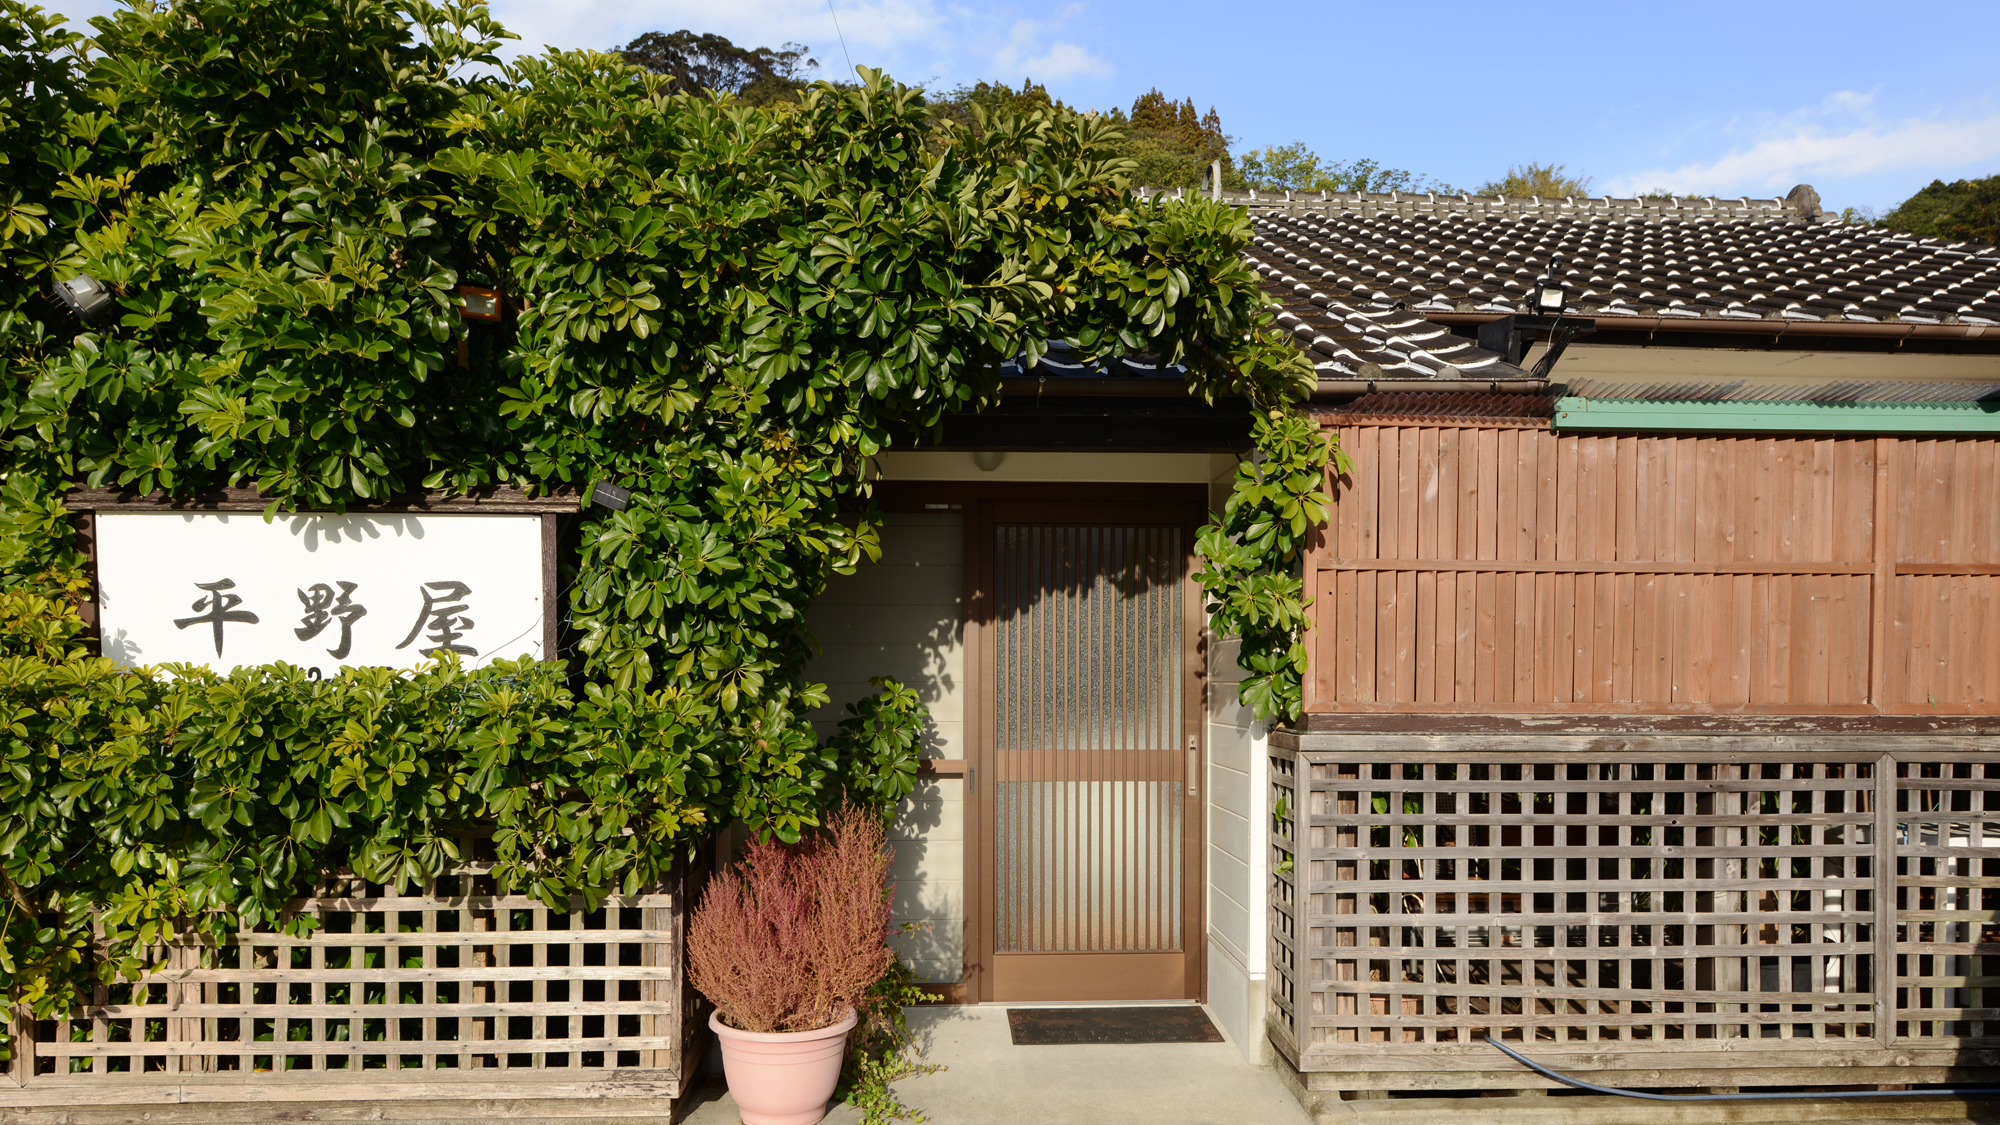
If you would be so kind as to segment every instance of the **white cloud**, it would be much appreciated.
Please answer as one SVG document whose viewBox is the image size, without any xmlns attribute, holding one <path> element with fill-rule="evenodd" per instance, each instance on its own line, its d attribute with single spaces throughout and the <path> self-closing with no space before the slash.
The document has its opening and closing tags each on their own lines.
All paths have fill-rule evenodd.
<svg viewBox="0 0 2000 1125">
<path fill-rule="evenodd" d="M 739 44 L 774 47 L 789 41 L 809 44 L 823 65 L 823 73 L 845 75 L 840 41 L 843 36 L 857 63 L 868 63 L 883 53 L 920 45 L 936 36 L 944 22 L 932 0 L 834 0 L 831 10 L 826 0 L 734 0 L 726 5 L 700 0 L 495 0 L 490 7 L 503 24 L 521 37 L 520 51 L 535 52 L 545 45 L 561 48 L 618 47 L 645 32 L 688 29 L 721 33 Z"/>
<path fill-rule="evenodd" d="M 1061 80 L 1083 75 L 1109 77 L 1113 69 L 1108 62 L 1076 44 L 1067 42 L 1056 42 L 1042 55 L 1019 61 L 1018 68 L 1024 75 L 1043 81 Z"/>
<path fill-rule="evenodd" d="M 1108 77 L 1113 69 L 1107 61 L 1077 43 L 1066 41 L 1054 41 L 1038 53 L 1033 52 L 1046 37 L 1085 12 L 1082 3 L 1070 3 L 1045 20 L 1020 19 L 1010 27 L 1005 43 L 991 56 L 994 75 L 1004 81 L 1018 75 L 1044 82 L 1082 76 Z"/>
<path fill-rule="evenodd" d="M 1831 133 L 1810 124 L 1792 124 L 1786 132 L 1766 138 L 1714 161 L 1641 171 L 1611 178 L 1604 187 L 1613 195 L 1628 195 L 1658 187 L 1678 192 L 1729 195 L 1777 193 L 1818 176 L 1840 179 L 1916 167 L 1946 169 L 1989 160 L 2000 155 L 2000 115 L 1969 121 L 1916 120 Z M 1848 110 L 1865 106 L 1873 96 L 1843 92 L 1828 99 Z M 1854 98 L 1854 105 L 1837 101 Z"/>
</svg>

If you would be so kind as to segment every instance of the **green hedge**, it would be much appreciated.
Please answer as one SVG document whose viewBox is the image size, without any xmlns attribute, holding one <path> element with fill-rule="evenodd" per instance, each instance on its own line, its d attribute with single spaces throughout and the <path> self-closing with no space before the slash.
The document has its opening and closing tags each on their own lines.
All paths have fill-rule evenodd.
<svg viewBox="0 0 2000 1125">
<path fill-rule="evenodd" d="M 977 130 L 931 120 L 921 93 L 863 68 L 859 83 L 765 108 L 682 94 L 605 53 L 559 52 L 502 64 L 493 51 L 507 35 L 481 6 L 423 0 L 186 0 L 97 19 L 88 45 L 20 0 L 0 0 L 0 434 L 5 450 L 0 557 L 8 728 L 0 984 L 45 1010 L 97 974 L 126 969 L 162 929 L 264 919 L 323 869 L 422 874 L 447 861 L 446 825 L 496 822 L 505 884 L 555 899 L 645 880 L 725 820 L 792 840 L 844 793 L 889 809 L 912 785 L 922 712 L 910 690 L 885 682 L 828 744 L 808 724 L 826 689 L 805 681 L 804 609 L 828 580 L 880 554 L 866 459 L 998 400 L 998 363 L 1063 338 L 1087 355 L 1146 354 L 1185 366 L 1194 393 L 1247 399 L 1258 452 L 1199 546 L 1215 628 L 1244 637 L 1245 696 L 1263 716 L 1296 715 L 1305 660 L 1300 548 L 1324 515 L 1328 441 L 1290 404 L 1312 386 L 1312 365 L 1277 331 L 1242 253 L 1251 231 L 1243 212 L 1208 202 L 1138 203 L 1111 124 L 1063 109 L 987 118 Z M 537 493 L 598 479 L 635 491 L 627 511 L 586 513 L 564 613 L 576 641 L 574 666 L 351 672 L 319 684 L 288 668 L 123 673 L 77 651 L 73 605 L 81 593 L 60 497 L 74 483 L 176 493 L 255 485 L 277 511 L 338 510 L 426 488 L 458 493 L 502 483 Z M 118 297 L 116 322 L 81 327 L 46 295 L 51 281 L 85 272 Z M 507 295 L 501 324 L 467 324 L 454 305 L 459 284 L 490 285 Z M 89 950 L 91 916 L 106 921 L 105 955 Z"/>
</svg>

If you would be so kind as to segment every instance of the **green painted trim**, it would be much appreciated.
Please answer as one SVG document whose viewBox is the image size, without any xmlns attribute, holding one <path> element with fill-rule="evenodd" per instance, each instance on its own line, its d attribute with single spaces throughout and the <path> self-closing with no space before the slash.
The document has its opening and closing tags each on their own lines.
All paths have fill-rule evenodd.
<svg viewBox="0 0 2000 1125">
<path fill-rule="evenodd" d="M 1556 430 L 1787 431 L 1898 433 L 2000 433 L 2000 412 L 1971 403 L 1699 402 L 1563 397 L 1556 402 L 1550 425 Z"/>
</svg>

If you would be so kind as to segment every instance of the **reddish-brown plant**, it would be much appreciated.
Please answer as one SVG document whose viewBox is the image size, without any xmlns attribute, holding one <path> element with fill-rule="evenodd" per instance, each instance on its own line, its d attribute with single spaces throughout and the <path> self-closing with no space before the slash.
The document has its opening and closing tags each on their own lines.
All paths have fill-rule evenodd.
<svg viewBox="0 0 2000 1125">
<path fill-rule="evenodd" d="M 752 1032 L 810 1031 L 837 1023 L 888 970 L 895 958 L 887 943 L 891 907 L 890 856 L 879 817 L 852 807 L 832 818 L 824 830 L 794 845 L 752 841 L 739 861 L 710 881 L 687 932 L 692 984 L 715 1004 L 728 1025 Z"/>
</svg>

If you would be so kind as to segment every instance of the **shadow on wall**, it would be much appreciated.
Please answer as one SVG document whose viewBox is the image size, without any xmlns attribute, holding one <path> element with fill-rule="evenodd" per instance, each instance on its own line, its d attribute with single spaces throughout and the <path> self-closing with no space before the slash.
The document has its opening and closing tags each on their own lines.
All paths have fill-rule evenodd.
<svg viewBox="0 0 2000 1125">
<path fill-rule="evenodd" d="M 897 919 L 914 921 L 917 927 L 890 938 L 903 961 L 917 970 L 921 979 L 940 974 L 942 979 L 957 980 L 964 956 L 962 927 L 964 911 L 958 883 L 954 880 L 941 887 L 921 878 L 899 877 L 895 883 L 893 915 Z M 899 840 L 891 844 L 897 858 L 896 866 L 906 871 L 925 862 L 929 848 L 921 841 Z"/>
<path fill-rule="evenodd" d="M 919 699 L 930 714 L 919 746 L 923 757 L 951 757 L 936 716 L 941 703 L 960 689 L 948 655 L 962 647 L 964 627 L 954 607 L 938 607 L 937 619 L 922 630 L 894 643 L 879 642 L 887 658 L 872 661 L 865 670 L 871 675 L 893 677 L 917 692 Z M 845 699 L 832 698 L 815 718 L 815 725 L 821 728 L 823 737 L 831 735 L 840 722 L 851 716 L 847 706 L 874 695 L 873 687 Z M 812 637 L 816 657 L 824 655 L 818 636 Z M 810 680 L 816 671 L 809 668 L 807 675 Z"/>
<path fill-rule="evenodd" d="M 955 600 L 952 605 L 883 607 L 857 607 L 853 609 L 880 609 L 880 613 L 934 609 L 934 619 L 891 639 L 883 637 L 842 638 L 848 629 L 823 629 L 830 637 L 807 631 L 815 661 L 827 656 L 823 646 L 830 641 L 839 645 L 865 645 L 879 650 L 865 658 L 867 663 L 853 670 L 871 677 L 893 677 L 914 691 L 932 718 L 924 730 L 921 753 L 926 757 L 952 757 L 936 718 L 937 707 L 961 689 L 949 656 L 963 648 L 966 630 Z M 848 716 L 848 705 L 874 695 L 874 689 L 863 687 L 844 700 L 834 696 L 813 720 L 829 736 Z M 826 677 L 831 692 L 855 683 L 834 669 L 808 667 L 807 678 Z"/>
<path fill-rule="evenodd" d="M 898 807 L 896 819 L 889 829 L 889 840 L 900 849 L 906 844 L 919 850 L 911 852 L 907 858 L 913 862 L 921 862 L 922 838 L 944 824 L 944 804 L 933 782 L 920 777 L 917 789 Z"/>
<path fill-rule="evenodd" d="M 915 689 L 927 710 L 933 713 L 924 730 L 921 752 L 924 757 L 945 757 L 949 755 L 934 713 L 947 694 L 957 693 L 960 686 L 949 669 L 948 653 L 963 650 L 964 623 L 955 606 L 949 611 L 941 611 L 939 617 L 923 634 L 912 641 L 912 647 L 920 660 L 923 674 L 907 684 Z"/>
</svg>

